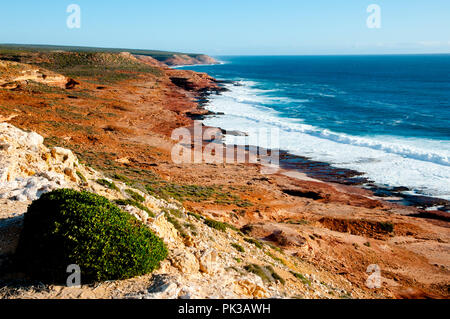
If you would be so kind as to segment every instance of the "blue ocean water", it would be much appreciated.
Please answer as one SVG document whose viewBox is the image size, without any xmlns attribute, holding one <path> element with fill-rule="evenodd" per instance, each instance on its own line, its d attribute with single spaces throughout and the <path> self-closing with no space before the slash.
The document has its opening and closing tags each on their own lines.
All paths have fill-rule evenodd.
<svg viewBox="0 0 450 319">
<path fill-rule="evenodd" d="M 289 56 L 217 57 L 224 63 L 220 65 L 185 67 L 193 70 L 207 73 L 218 79 L 238 81 L 239 85 L 226 84 L 230 91 L 212 98 L 207 108 L 227 114 L 205 120 L 206 124 L 219 126 L 226 129 L 248 131 L 257 127 L 276 128 L 280 130 L 280 147 L 297 154 L 328 162 L 337 166 L 359 170 L 380 185 L 389 186 L 408 186 L 417 193 L 450 199 L 450 55 L 398 55 L 394 56 Z"/>
</svg>

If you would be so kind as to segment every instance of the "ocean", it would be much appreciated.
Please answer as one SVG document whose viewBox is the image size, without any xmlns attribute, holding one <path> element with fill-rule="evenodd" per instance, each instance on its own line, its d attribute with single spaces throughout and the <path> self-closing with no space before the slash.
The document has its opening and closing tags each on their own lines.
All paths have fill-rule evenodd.
<svg viewBox="0 0 450 319">
<path fill-rule="evenodd" d="M 206 108 L 212 111 L 226 113 L 224 115 L 209 117 L 204 120 L 205 124 L 231 130 L 249 132 L 258 128 L 278 128 L 280 136 L 279 143 L 280 148 L 294 154 L 329 163 L 336 167 L 352 169 L 361 172 L 376 184 L 385 187 L 408 187 L 411 194 L 417 194 L 450 200 L 450 55 L 394 55 L 390 56 L 247 56 L 217 57 L 224 64 L 182 67 L 200 72 L 205 72 L 218 79 L 237 81 L 237 85 L 229 82 L 224 85 L 230 90 L 210 97 Z"/>
</svg>

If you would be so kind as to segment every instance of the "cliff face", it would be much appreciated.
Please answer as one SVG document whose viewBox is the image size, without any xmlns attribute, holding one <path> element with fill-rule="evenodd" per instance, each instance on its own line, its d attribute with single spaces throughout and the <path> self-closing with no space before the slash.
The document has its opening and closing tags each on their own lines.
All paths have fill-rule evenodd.
<svg viewBox="0 0 450 319">
<path fill-rule="evenodd" d="M 0 87 L 2 88 L 11 89 L 15 88 L 23 82 L 28 81 L 32 81 L 46 85 L 50 86 L 54 86 L 63 87 L 68 83 L 69 79 L 59 74 L 44 69 L 29 65 L 10 61 L 0 61 Z"/>
<path fill-rule="evenodd" d="M 174 54 L 173 56 L 168 58 L 163 61 L 161 61 L 170 66 L 183 65 L 188 65 L 209 64 L 218 64 L 218 61 L 213 58 L 206 55 L 188 56 L 190 55 L 180 54 Z"/>
</svg>

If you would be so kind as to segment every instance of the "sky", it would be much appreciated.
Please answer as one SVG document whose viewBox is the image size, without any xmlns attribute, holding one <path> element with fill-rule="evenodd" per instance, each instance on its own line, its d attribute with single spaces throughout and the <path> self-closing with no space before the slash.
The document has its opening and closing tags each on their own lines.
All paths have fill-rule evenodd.
<svg viewBox="0 0 450 319">
<path fill-rule="evenodd" d="M 287 55 L 332 54 L 387 54 L 420 53 L 450 53 L 450 0 L 256 0 L 157 0 L 129 0 L 125 1 L 111 0 L 24 0 L 20 1 L 2 1 L 0 8 L 0 43 L 45 44 L 164 50 L 215 55 Z M 81 10 L 80 28 L 68 28 L 67 20 L 70 15 L 66 8 L 71 4 L 78 4 Z M 368 28 L 367 21 L 372 12 L 368 14 L 367 9 L 372 3 L 380 7 L 380 28 Z"/>
</svg>

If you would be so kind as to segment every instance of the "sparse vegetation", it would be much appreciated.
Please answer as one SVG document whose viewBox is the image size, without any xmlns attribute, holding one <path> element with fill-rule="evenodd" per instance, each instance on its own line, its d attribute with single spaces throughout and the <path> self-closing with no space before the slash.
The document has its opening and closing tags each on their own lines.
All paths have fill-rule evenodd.
<svg viewBox="0 0 450 319">
<path fill-rule="evenodd" d="M 203 202 L 207 201 L 221 205 L 235 205 L 239 207 L 248 207 L 254 205 L 247 201 L 239 198 L 239 197 L 228 192 L 223 191 L 220 186 L 215 186 L 181 185 L 159 180 L 150 182 L 145 187 L 149 194 L 168 200 L 168 199 L 173 198 L 181 202 L 189 201 L 194 202 Z"/>
<path fill-rule="evenodd" d="M 85 182 L 86 184 L 87 180 L 83 174 L 79 171 L 76 171 L 76 172 L 77 175 L 84 184 Z"/>
<path fill-rule="evenodd" d="M 238 251 L 242 253 L 246 252 L 245 251 L 245 250 L 241 245 L 234 243 L 233 243 L 230 245 Z"/>
<path fill-rule="evenodd" d="M 227 226 L 225 223 L 210 219 L 205 219 L 204 223 L 208 226 L 215 229 L 220 231 L 225 232 L 227 228 Z"/>
<path fill-rule="evenodd" d="M 165 216 L 168 222 L 170 222 L 179 233 L 182 238 L 184 238 L 188 236 L 188 235 L 183 227 L 176 218 L 172 216 L 168 213 L 166 213 Z"/>
<path fill-rule="evenodd" d="M 190 223 L 186 223 L 185 222 L 184 227 L 190 229 L 192 234 L 195 235 L 197 235 L 197 231 L 198 231 L 196 226 L 194 224 Z"/>
<path fill-rule="evenodd" d="M 202 216 L 198 214 L 192 212 L 188 212 L 187 214 L 194 217 L 195 218 L 200 221 L 204 220 L 205 218 Z"/>
<path fill-rule="evenodd" d="M 243 239 L 245 240 L 245 241 L 254 245 L 258 248 L 261 249 L 263 249 L 263 245 L 259 240 L 252 238 L 248 237 Z"/>
<path fill-rule="evenodd" d="M 311 285 L 311 281 L 303 275 L 299 273 L 297 273 L 293 271 L 291 271 L 291 274 L 297 278 L 297 279 L 301 280 L 304 285 L 312 286 Z"/>
<path fill-rule="evenodd" d="M 259 276 L 263 281 L 270 282 L 278 281 L 282 284 L 284 285 L 285 284 L 285 280 L 275 272 L 272 266 L 265 266 L 263 267 L 259 265 L 255 264 L 249 264 L 244 267 L 244 269 Z"/>
<path fill-rule="evenodd" d="M 135 191 L 134 191 L 130 189 L 126 189 L 125 192 L 126 193 L 135 201 L 139 202 L 143 202 L 145 201 L 145 197 L 144 197 Z"/>
<path fill-rule="evenodd" d="M 116 53 L 88 52 L 52 52 L 47 54 L 51 62 L 45 62 L 38 65 L 69 77 L 79 78 L 80 77 L 89 77 L 90 80 L 95 79 L 97 84 L 109 84 L 129 79 L 138 76 L 143 73 L 150 74 L 157 76 L 161 76 L 161 72 L 159 69 L 142 63 L 129 57 Z"/>
<path fill-rule="evenodd" d="M 113 179 L 124 182 L 125 184 L 129 185 L 130 181 L 131 180 L 127 177 L 117 173 L 114 173 L 113 178 Z"/>
<path fill-rule="evenodd" d="M 284 265 L 286 265 L 285 261 L 282 259 L 278 257 L 267 251 L 268 252 L 265 252 L 267 256 L 271 257 L 274 260 Z"/>
<path fill-rule="evenodd" d="M 304 225 L 308 224 L 308 221 L 303 219 L 299 219 L 301 220 L 288 220 L 284 222 L 288 224 L 299 225 Z"/>
<path fill-rule="evenodd" d="M 100 179 L 96 181 L 99 184 L 109 189 L 119 191 L 119 189 L 114 182 L 111 182 L 105 179 Z"/>
<path fill-rule="evenodd" d="M 283 249 L 270 243 L 267 243 L 268 246 L 274 250 L 280 253 L 284 254 L 284 253 Z"/>
<path fill-rule="evenodd" d="M 171 208 L 170 209 L 166 209 L 166 213 L 167 212 L 176 217 L 182 219 L 180 218 L 185 218 L 185 214 L 179 209 L 175 209 Z"/>
</svg>

